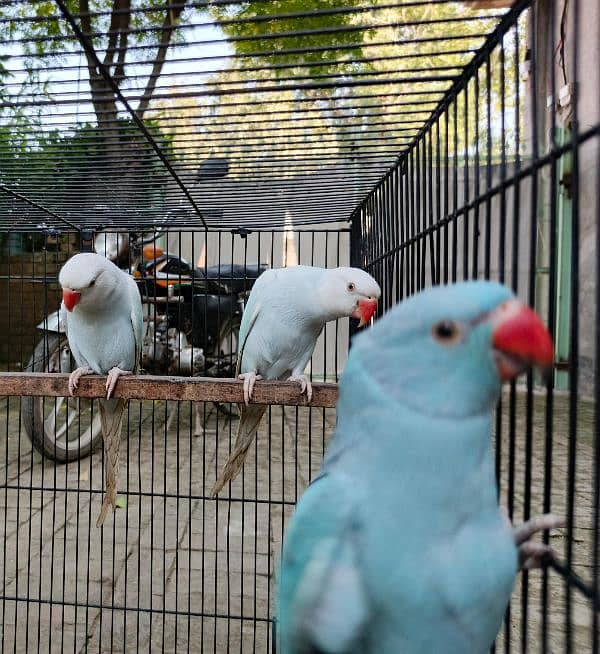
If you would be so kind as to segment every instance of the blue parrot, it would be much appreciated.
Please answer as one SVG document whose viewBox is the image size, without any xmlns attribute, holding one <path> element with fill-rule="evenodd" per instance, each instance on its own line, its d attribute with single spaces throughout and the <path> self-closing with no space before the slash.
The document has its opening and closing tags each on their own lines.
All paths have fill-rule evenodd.
<svg viewBox="0 0 600 654">
<path fill-rule="evenodd" d="M 327 321 L 347 316 L 361 320 L 359 326 L 366 324 L 375 312 L 381 288 L 368 273 L 356 268 L 341 267 L 332 269 L 307 266 L 296 266 L 265 271 L 254 284 L 243 314 L 239 335 L 239 348 L 236 375 L 244 381 L 244 404 L 240 406 L 240 418 L 235 446 L 226 465 L 211 490 L 213 497 L 239 473 L 259 423 L 267 405 L 249 404 L 255 381 L 259 379 L 283 379 L 299 382 L 310 403 L 312 392 L 311 384 L 304 371 L 313 353 L 318 337 Z"/>
<path fill-rule="evenodd" d="M 286 533 L 279 575 L 277 628 L 281 654 L 487 654 L 501 624 L 520 563 L 528 568 L 539 564 L 549 547 L 528 541 L 533 532 L 562 524 L 549 513 L 514 531 L 498 505 L 491 442 L 492 414 L 503 380 L 512 379 L 532 364 L 550 366 L 553 355 L 552 340 L 537 315 L 503 286 L 492 282 L 469 282 L 426 290 L 397 306 L 355 339 L 341 379 L 337 426 L 320 473 L 301 498 Z"/>
<path fill-rule="evenodd" d="M 69 376 L 69 390 L 72 396 L 82 375 L 95 374 L 107 374 L 106 399 L 99 400 L 105 455 L 106 493 L 96 525 L 102 526 L 110 506 L 115 510 L 117 497 L 117 483 L 121 422 L 127 400 L 110 398 L 119 376 L 138 372 L 142 342 L 143 312 L 140 294 L 132 277 L 120 269 L 106 258 L 94 253 L 82 253 L 74 256 L 65 263 L 59 274 L 59 281 L 63 290 L 61 313 L 72 353 L 78 367 Z"/>
</svg>

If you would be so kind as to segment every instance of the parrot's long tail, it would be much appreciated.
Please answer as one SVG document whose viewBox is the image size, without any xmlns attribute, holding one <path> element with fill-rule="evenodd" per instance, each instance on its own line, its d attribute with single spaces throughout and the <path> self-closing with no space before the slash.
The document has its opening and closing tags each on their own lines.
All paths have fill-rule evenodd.
<svg viewBox="0 0 600 654">
<path fill-rule="evenodd" d="M 105 484 L 105 494 L 99 516 L 96 523 L 97 527 L 103 526 L 110 506 L 115 511 L 117 498 L 117 482 L 119 463 L 120 435 L 123 414 L 127 401 L 122 399 L 112 399 L 108 400 L 100 400 L 100 412 L 104 446 Z"/>
<path fill-rule="evenodd" d="M 254 439 L 254 435 L 261 419 L 266 410 L 266 405 L 242 405 L 240 411 L 240 418 L 235 445 L 227 463 L 221 472 L 214 485 L 211 491 L 212 498 L 217 496 L 226 483 L 235 479 L 242 467 L 248 450 Z"/>
</svg>

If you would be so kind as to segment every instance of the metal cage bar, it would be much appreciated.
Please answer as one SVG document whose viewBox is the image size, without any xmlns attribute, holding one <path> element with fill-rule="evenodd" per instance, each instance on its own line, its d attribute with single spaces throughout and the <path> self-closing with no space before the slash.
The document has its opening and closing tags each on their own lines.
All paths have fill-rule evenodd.
<svg viewBox="0 0 600 654">
<path fill-rule="evenodd" d="M 496 413 L 496 463 L 500 500 L 513 520 L 527 520 L 533 512 L 554 510 L 567 515 L 567 529 L 551 542 L 565 559 L 542 577 L 525 573 L 520 579 L 495 651 L 597 651 L 597 539 L 595 526 L 598 519 L 597 497 L 587 493 L 597 476 L 598 429 L 593 411 L 597 380 L 582 368 L 582 356 L 596 362 L 597 350 L 590 331 L 580 325 L 581 307 L 593 314 L 598 308 L 586 289 L 598 286 L 598 271 L 581 239 L 582 232 L 597 236 L 597 200 L 586 200 L 600 157 L 596 112 L 587 110 L 588 120 L 581 121 L 575 93 L 563 104 L 553 57 L 558 39 L 572 38 L 565 92 L 581 79 L 582 64 L 577 54 L 583 14 L 591 16 L 584 1 L 565 19 L 551 2 L 541 6 L 518 2 L 478 54 L 413 142 L 394 170 L 402 179 L 397 195 L 405 234 L 398 239 L 386 239 L 386 224 L 395 218 L 374 199 L 390 190 L 392 176 L 386 175 L 354 214 L 363 234 L 377 234 L 387 240 L 383 246 L 367 236 L 360 263 L 384 283 L 384 304 L 394 303 L 386 270 L 399 269 L 400 298 L 432 283 L 486 277 L 509 283 L 525 301 L 546 312 L 548 324 L 555 329 L 557 311 L 568 312 L 566 356 L 547 383 L 530 375 L 524 385 L 512 384 L 503 394 Z M 555 137 L 557 122 L 569 127 L 569 137 L 560 143 Z M 581 123 L 592 125 L 588 140 L 582 141 Z M 562 250 L 569 263 L 560 269 L 558 259 Z M 582 158 L 591 166 L 588 175 L 580 169 Z M 559 220 L 568 227 L 567 238 L 559 228 Z M 558 213 L 568 202 L 569 214 Z M 527 79 L 523 75 L 523 63 L 527 64 Z M 557 20 L 563 37 L 556 35 Z M 431 182 L 436 191 L 427 193 Z"/>
<path fill-rule="evenodd" d="M 4 454 L 0 486 L 2 652 L 89 651 L 274 652 L 274 571 L 286 524 L 301 493 L 318 471 L 335 422 L 336 385 L 356 326 L 340 320 L 324 329 L 310 365 L 316 399 L 304 407 L 293 384 L 257 384 L 256 399 L 270 405 L 242 473 L 216 501 L 207 492 L 232 448 L 240 386 L 234 377 L 239 326 L 248 290 L 263 267 L 354 265 L 373 273 L 382 287 L 381 311 L 431 285 L 477 278 L 500 279 L 544 316 L 557 341 L 555 373 L 547 380 L 532 375 L 503 391 L 495 419 L 495 461 L 499 499 L 515 522 L 549 510 L 566 516 L 567 526 L 549 539 L 557 554 L 546 570 L 519 576 L 495 652 L 599 652 L 598 607 L 600 546 L 599 285 L 600 80 L 597 73 L 598 13 L 594 0 L 497 0 L 309 3 L 238 2 L 96 3 L 92 12 L 58 0 L 56 10 L 34 0 L 0 2 L 0 24 L 7 37 L 0 48 L 0 447 Z M 59 302 L 58 270 L 72 254 L 95 245 L 138 279 L 145 315 L 144 375 L 119 382 L 130 402 L 125 416 L 119 510 L 101 531 L 91 524 L 100 506 L 104 469 L 98 443 L 100 379 L 82 380 L 80 396 L 69 398 L 64 380 L 73 363 L 55 311 Z"/>
</svg>

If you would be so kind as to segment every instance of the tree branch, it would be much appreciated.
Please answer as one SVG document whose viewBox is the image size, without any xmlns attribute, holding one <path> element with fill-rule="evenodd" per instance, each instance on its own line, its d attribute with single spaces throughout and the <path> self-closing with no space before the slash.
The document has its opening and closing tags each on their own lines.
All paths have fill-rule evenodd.
<svg viewBox="0 0 600 654">
<path fill-rule="evenodd" d="M 121 31 L 119 45 L 117 63 L 114 72 L 114 79 L 118 82 L 122 81 L 125 77 L 125 61 L 128 43 L 128 25 L 127 28 Z"/>
<path fill-rule="evenodd" d="M 112 66 L 115 58 L 115 53 L 117 53 L 117 63 L 113 73 L 113 77 L 117 83 L 123 80 L 125 76 L 124 72 L 125 60 L 127 52 L 128 39 L 131 16 L 131 4 L 130 0 L 114 0 L 109 31 L 109 40 L 103 64 L 108 67 Z"/>
<path fill-rule="evenodd" d="M 114 58 L 114 54 L 119 34 L 120 16 L 118 12 L 118 8 L 120 4 L 120 0 L 114 0 L 109 30 L 109 38 L 103 63 L 106 67 L 112 65 Z"/>
<path fill-rule="evenodd" d="M 90 81 L 90 85 L 92 101 L 97 116 L 98 124 L 108 125 L 111 129 L 105 133 L 107 141 L 118 140 L 117 123 L 117 111 L 114 99 L 106 99 L 112 94 L 100 72 L 91 53 L 84 47 Z M 81 18 L 81 27 L 91 47 L 95 51 L 91 35 L 93 30 L 91 20 L 88 0 L 79 0 L 79 10 Z"/>
<path fill-rule="evenodd" d="M 164 63 L 172 35 L 185 7 L 185 1 L 174 6 L 167 7 L 165 19 L 164 19 L 157 53 L 150 76 L 143 94 L 141 98 L 136 112 L 141 120 L 148 107 L 153 94 Z"/>
<path fill-rule="evenodd" d="M 92 31 L 89 4 L 88 0 L 79 0 L 79 11 L 81 18 L 81 24 L 83 32 L 90 35 Z M 91 83 L 99 77 L 99 73 L 92 58 L 86 50 L 86 56 L 90 78 Z M 90 44 L 93 46 L 91 35 L 90 38 Z"/>
</svg>

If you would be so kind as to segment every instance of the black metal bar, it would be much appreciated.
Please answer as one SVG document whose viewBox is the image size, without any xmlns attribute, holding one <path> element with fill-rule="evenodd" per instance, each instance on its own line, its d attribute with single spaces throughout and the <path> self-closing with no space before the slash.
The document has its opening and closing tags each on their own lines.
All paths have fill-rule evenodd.
<svg viewBox="0 0 600 654">
<path fill-rule="evenodd" d="M 0 191 L 20 200 L 32 206 L 63 224 L 67 225 L 72 228 L 77 229 L 77 226 L 73 223 L 33 200 L 20 193 L 4 184 L 0 184 Z"/>
<path fill-rule="evenodd" d="M 429 26 L 433 24 L 450 24 L 457 23 L 463 25 L 471 22 L 494 21 L 503 15 L 485 15 L 463 16 L 396 22 L 370 23 L 363 25 L 350 25 L 278 32 L 268 32 L 243 36 L 232 35 L 225 38 L 217 38 L 193 41 L 188 44 L 196 46 L 213 45 L 220 43 L 227 43 L 265 41 L 290 38 L 309 37 L 352 33 L 398 27 Z M 61 43 L 66 39 L 61 35 L 53 35 L 35 36 L 31 35 L 25 38 L 6 38 L 5 45 L 12 45 L 22 43 L 41 43 L 57 41 Z M 190 29 L 196 29 L 200 27 L 213 27 L 213 22 L 201 24 L 188 23 L 182 26 L 174 25 L 169 26 L 166 30 L 171 31 Z M 160 30 L 155 27 L 143 27 L 141 28 L 129 28 L 128 33 L 133 35 L 152 33 Z M 108 36 L 115 35 L 114 30 L 105 32 L 81 32 L 88 40 L 100 36 Z M 445 38 L 457 37 L 461 38 L 472 38 L 483 37 L 486 33 L 475 33 L 471 34 L 449 35 Z M 236 25 L 240 21 L 231 21 Z M 76 15 L 70 14 L 74 20 Z M 227 24 L 226 20 L 220 24 Z"/>
<path fill-rule="evenodd" d="M 109 146 L 111 110 L 92 107 L 79 40 L 36 32 L 30 39 L 17 32 L 8 35 L 15 51 L 3 64 L 0 133 L 0 334 L 7 330 L 8 371 L 22 368 L 35 346 L 35 363 L 48 366 L 55 336 L 34 327 L 61 299 L 56 274 L 80 229 L 164 229 L 171 255 L 187 257 L 206 275 L 211 264 L 241 263 L 244 272 L 231 277 L 246 285 L 253 259 L 270 265 L 352 265 L 371 271 L 382 287 L 381 312 L 430 284 L 481 277 L 502 279 L 545 316 L 551 332 L 571 312 L 568 361 L 557 362 L 557 379 L 570 381 L 565 398 L 547 381 L 543 396 L 536 376 L 506 392 L 497 410 L 495 462 L 500 499 L 512 519 L 568 507 L 564 562 L 552 559 L 543 573 L 522 573 L 496 649 L 547 652 L 564 633 L 566 651 L 598 647 L 600 452 L 597 406 L 591 440 L 577 393 L 590 390 L 600 402 L 600 372 L 593 366 L 594 386 L 586 377 L 590 341 L 600 353 L 600 329 L 587 333 L 590 306 L 600 322 L 599 271 L 587 269 L 591 229 L 586 196 L 588 154 L 598 146 L 600 129 L 576 103 L 571 139 L 558 143 L 555 129 L 569 109 L 556 109 L 558 86 L 574 82 L 587 46 L 572 39 L 585 20 L 587 6 L 573 0 L 562 17 L 554 7 L 519 0 L 506 12 L 477 13 L 436 14 L 436 5 L 451 12 L 448 0 L 365 3 L 269 14 L 261 0 L 240 15 L 235 2 L 217 0 L 210 5 L 233 11 L 220 26 L 240 30 L 200 36 L 193 30 L 210 27 L 208 18 L 191 16 L 175 28 L 183 38 L 164 72 L 151 71 L 156 46 L 147 7 L 84 14 L 108 21 L 117 16 L 132 16 L 127 83 L 116 87 L 103 96 L 118 108 L 119 132 L 133 147 Z M 6 420 L 5 468 L 0 489 L 6 506 L 3 541 L 21 551 L 16 557 L 3 553 L 2 650 L 21 651 L 21 636 L 10 632 L 13 621 L 25 626 L 24 650 L 193 651 L 256 651 L 276 647 L 272 610 L 275 587 L 270 575 L 289 515 L 303 488 L 319 468 L 334 415 L 314 409 L 270 409 L 239 480 L 215 504 L 206 489 L 231 449 L 236 422 L 212 404 L 139 403 L 127 412 L 125 506 L 101 534 L 90 528 L 104 484 L 99 454 L 69 466 L 43 465 L 27 448 L 26 399 L 2 401 L 0 421 Z M 162 303 L 156 274 L 141 275 L 141 258 L 130 251 L 129 267 L 156 289 L 146 317 L 156 331 L 145 353 L 154 366 L 170 330 L 181 329 L 206 358 L 203 375 L 214 357 L 233 366 L 233 338 L 215 354 L 211 322 L 223 323 L 225 302 L 238 296 L 202 287 L 190 305 Z M 342 325 L 327 326 L 311 367 L 311 378 L 337 376 L 347 349 Z M 148 78 L 157 82 L 143 123 L 178 178 L 153 163 L 155 151 L 126 103 L 145 98 L 143 86 Z M 227 179 L 197 184 L 198 167 L 211 158 L 227 158 Z M 66 449 L 76 448 L 90 414 L 79 403 Z M 56 428 L 66 404 L 47 397 L 37 408 Z M 115 179 L 136 172 L 118 193 L 94 168 L 108 162 Z M 591 471 L 590 524 L 581 524 L 577 508 Z M 568 192 L 573 206 L 573 240 L 565 246 L 562 233 Z M 14 23 L 28 30 L 45 27 L 31 12 Z M 169 293 L 181 286 L 185 276 L 180 269 L 168 273 Z M 69 144 L 87 135 L 82 125 L 99 120 L 83 149 Z M 569 158 L 574 161 L 570 179 L 558 180 L 558 171 Z M 589 554 L 591 579 L 580 576 L 579 561 Z M 37 55 L 18 49 L 54 46 L 54 51 Z M 571 289 L 570 307 L 561 302 L 566 280 Z M 12 534 L 13 515 L 28 526 Z M 548 9 L 548 26 L 540 31 L 537 20 Z M 190 11 L 209 7 L 200 1 L 185 3 Z M 315 22 L 336 15 L 351 23 Z M 523 27 L 527 19 L 536 27 L 526 40 Z M 205 305 L 220 297 L 211 320 Z M 17 111 L 31 122 L 20 132 Z M 186 189 L 196 205 L 190 207 L 180 191 Z M 59 370 L 68 365 L 64 356 L 54 359 Z M 80 180 L 64 172 L 69 167 L 79 170 Z M 219 267 L 214 285 L 226 282 Z M 595 285 L 593 301 L 582 293 Z M 48 615 L 56 629 L 45 632 Z M 584 543 L 574 539 L 583 526 Z M 74 641 L 68 627 L 74 615 Z M 182 357 L 172 364 L 181 373 Z"/>
<path fill-rule="evenodd" d="M 251 24 L 286 19 L 316 17 L 360 13 L 395 8 L 418 7 L 425 7 L 429 5 L 440 5 L 447 4 L 453 0 L 422 0 L 410 2 L 383 3 L 375 6 L 370 5 L 355 5 L 351 7 L 340 6 L 328 9 L 314 9 L 307 11 L 248 17 L 238 17 L 230 20 L 224 19 L 218 21 L 217 25 L 234 24 Z M 101 17 L 145 14 L 153 12 L 157 8 L 139 7 L 120 9 L 115 8 L 111 11 L 90 11 L 83 14 L 73 13 L 75 18 L 87 17 L 94 18 Z M 183 2 L 168 2 L 167 6 L 173 10 L 186 8 L 203 9 L 208 9 L 212 7 L 221 7 L 234 6 L 239 4 L 232 0 L 210 0 L 210 2 L 197 1 Z M 61 17 L 57 14 L 51 14 L 42 18 L 23 16 L 15 18 L 15 22 L 39 22 L 43 20 L 54 20 Z M 255 4 L 265 3 L 271 0 L 257 0 Z M 477 0 L 465 0 L 466 4 Z M 16 1 L 24 4 L 25 0 L 16 0 Z"/>
</svg>

